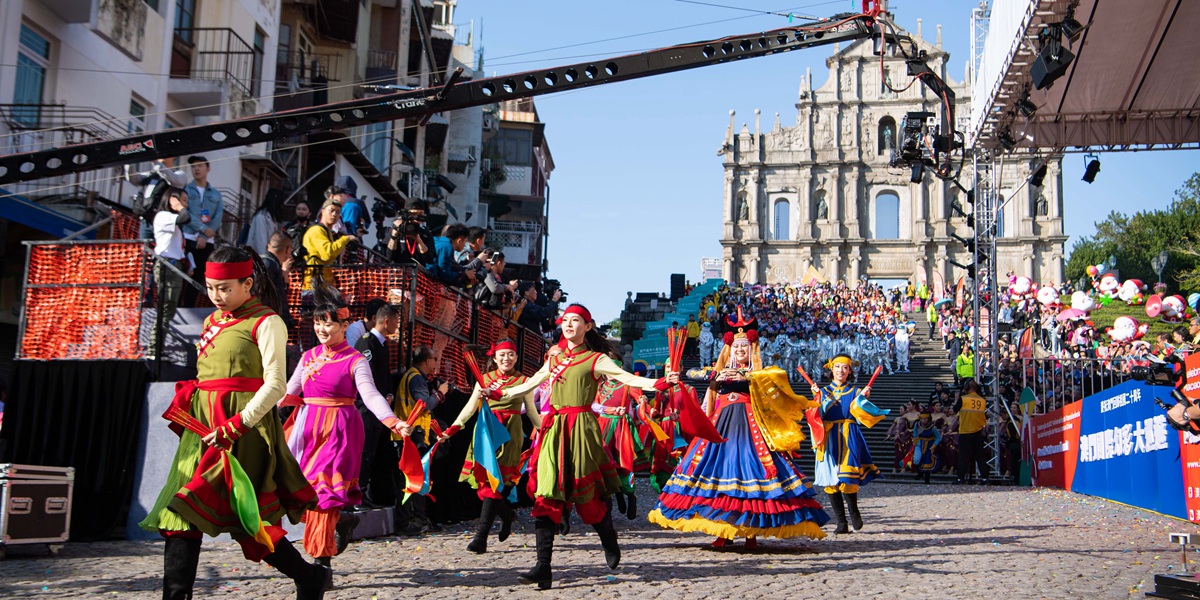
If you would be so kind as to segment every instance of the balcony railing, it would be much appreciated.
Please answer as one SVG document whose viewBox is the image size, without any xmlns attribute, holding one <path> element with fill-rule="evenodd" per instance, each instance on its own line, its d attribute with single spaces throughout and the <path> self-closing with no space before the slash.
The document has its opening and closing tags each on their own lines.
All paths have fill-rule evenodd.
<svg viewBox="0 0 1200 600">
<path fill-rule="evenodd" d="M 369 50 L 366 74 L 367 83 L 376 85 L 397 84 L 398 53 L 394 51 L 374 50 Z"/>
<path fill-rule="evenodd" d="M 0 154 L 22 153 L 106 140 L 129 135 L 130 125 L 127 119 L 119 119 L 97 108 L 59 104 L 0 104 Z M 33 199 L 42 197 L 80 195 L 91 192 L 114 201 L 121 201 L 122 186 L 111 170 L 95 170 L 79 173 L 73 173 L 6 186 L 6 191 Z M 132 187 L 125 187 L 126 192 L 132 193 Z"/>
<path fill-rule="evenodd" d="M 171 64 L 171 77 L 213 81 L 228 81 L 248 96 L 257 91 L 254 82 L 254 52 L 249 44 L 229 28 L 193 28 L 189 29 L 176 29 Z"/>
<path fill-rule="evenodd" d="M 300 91 L 313 87 L 313 80 L 323 78 L 328 82 L 339 82 L 341 75 L 340 55 L 332 54 L 306 53 L 302 51 L 280 52 L 276 59 L 275 87 L 277 91 Z"/>
</svg>

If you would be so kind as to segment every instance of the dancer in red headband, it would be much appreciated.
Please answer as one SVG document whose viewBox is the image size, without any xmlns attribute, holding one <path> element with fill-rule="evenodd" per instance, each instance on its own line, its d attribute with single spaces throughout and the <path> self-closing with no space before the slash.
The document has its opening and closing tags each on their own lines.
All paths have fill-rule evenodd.
<svg viewBox="0 0 1200 600">
<path fill-rule="evenodd" d="M 275 405 L 284 395 L 287 333 L 283 320 L 270 309 L 275 292 L 257 254 L 247 248 L 222 247 L 214 251 L 208 259 L 206 282 L 209 298 L 218 309 L 205 320 L 197 357 L 198 380 L 178 383 L 176 395 L 164 416 L 181 439 L 163 489 L 141 526 L 165 536 L 163 594 L 166 599 L 191 599 L 198 564 L 202 533 L 214 536 L 227 532 L 241 544 L 245 556 L 252 561 L 265 561 L 295 581 L 299 599 L 320 599 L 333 574 L 326 566 L 307 563 L 286 538 L 280 522 L 285 513 L 295 524 L 306 509 L 316 507 L 316 495 L 286 444 Z"/>
<path fill-rule="evenodd" d="M 565 352 L 551 359 L 524 384 L 488 394 L 499 401 L 531 394 L 544 380 L 551 380 L 551 405 L 543 417 L 538 448 L 531 459 L 529 491 L 535 502 L 534 508 L 537 562 L 533 569 L 521 575 L 523 581 L 548 589 L 552 582 L 551 563 L 554 535 L 568 505 L 573 504 L 584 523 L 593 525 L 599 536 L 608 566 L 614 570 L 620 562 L 620 550 L 612 520 L 612 495 L 622 488 L 616 467 L 601 445 L 600 427 L 591 406 L 602 378 L 606 377 L 644 390 L 665 389 L 678 381 L 678 373 L 669 373 L 665 379 L 654 380 L 635 376 L 622 370 L 608 355 L 611 346 L 596 330 L 590 314 L 582 305 L 572 304 L 565 311 L 560 321 Z"/>
<path fill-rule="evenodd" d="M 521 456 L 525 437 L 521 419 L 522 407 L 536 428 L 540 426 L 541 419 L 531 393 L 523 401 L 519 396 L 488 402 L 488 407 L 509 433 L 509 440 L 498 448 L 495 455 L 500 471 L 499 490 L 490 485 L 489 476 L 484 466 L 475 459 L 474 438 L 468 449 L 459 479 L 475 488 L 482 503 L 480 523 L 475 536 L 467 547 L 471 552 L 484 553 L 487 549 L 487 537 L 496 519 L 501 518 L 501 527 L 497 539 L 503 543 L 509 536 L 515 512 L 507 498 L 514 490 L 520 478 Z M 439 439 L 444 440 L 457 433 L 480 408 L 484 397 L 492 392 L 509 389 L 525 383 L 528 378 L 516 370 L 519 358 L 516 345 L 510 340 L 504 339 L 492 346 L 487 353 L 497 365 L 495 369 L 483 375 L 483 379 L 477 382 L 470 398 L 452 425 L 443 432 Z"/>
</svg>

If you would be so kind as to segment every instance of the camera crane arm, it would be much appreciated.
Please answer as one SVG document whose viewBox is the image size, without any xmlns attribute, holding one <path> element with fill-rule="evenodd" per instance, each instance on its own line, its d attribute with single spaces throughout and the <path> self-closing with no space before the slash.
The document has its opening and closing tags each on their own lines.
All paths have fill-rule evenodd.
<svg viewBox="0 0 1200 600">
<path fill-rule="evenodd" d="M 476 80 L 462 80 L 462 68 L 455 71 L 440 88 L 426 88 L 227 121 L 39 151 L 0 156 L 0 185 L 104 168 L 110 166 L 261 143 L 293 136 L 386 121 L 423 117 L 441 112 L 640 78 L 779 53 L 874 37 L 892 44 L 901 38 L 885 32 L 876 19 L 887 4 L 881 0 L 863 0 L 863 13 L 841 14 L 813 24 L 679 45 L 605 59 Z"/>
</svg>

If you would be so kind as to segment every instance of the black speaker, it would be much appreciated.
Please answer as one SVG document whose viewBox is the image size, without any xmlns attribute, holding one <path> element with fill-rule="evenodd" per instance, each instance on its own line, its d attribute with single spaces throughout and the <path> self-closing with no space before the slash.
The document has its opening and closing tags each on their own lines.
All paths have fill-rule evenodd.
<svg viewBox="0 0 1200 600">
<path fill-rule="evenodd" d="M 1035 88 L 1040 90 L 1049 87 L 1058 78 L 1064 74 L 1074 58 L 1073 53 L 1057 44 L 1057 53 L 1048 47 L 1038 54 L 1031 68 L 1030 75 Z"/>
<path fill-rule="evenodd" d="M 671 274 L 670 279 L 670 299 L 673 301 L 677 300 L 685 295 L 686 281 L 684 274 Z"/>
</svg>

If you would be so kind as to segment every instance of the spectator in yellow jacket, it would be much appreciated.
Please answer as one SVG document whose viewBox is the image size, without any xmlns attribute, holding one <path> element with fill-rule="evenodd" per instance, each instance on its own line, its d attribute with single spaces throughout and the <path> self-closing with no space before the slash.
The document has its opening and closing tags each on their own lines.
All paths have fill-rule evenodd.
<svg viewBox="0 0 1200 600">
<path fill-rule="evenodd" d="M 325 281 L 336 288 L 337 282 L 332 270 L 326 267 L 334 263 L 351 242 L 358 241 L 355 235 L 346 235 L 335 238 L 332 227 L 341 220 L 342 205 L 337 195 L 333 195 L 326 201 L 318 215 L 318 222 L 307 229 L 302 242 L 307 254 L 306 261 L 307 267 L 304 279 L 303 290 L 311 290 L 311 279 L 314 272 L 319 268 Z"/>
</svg>

